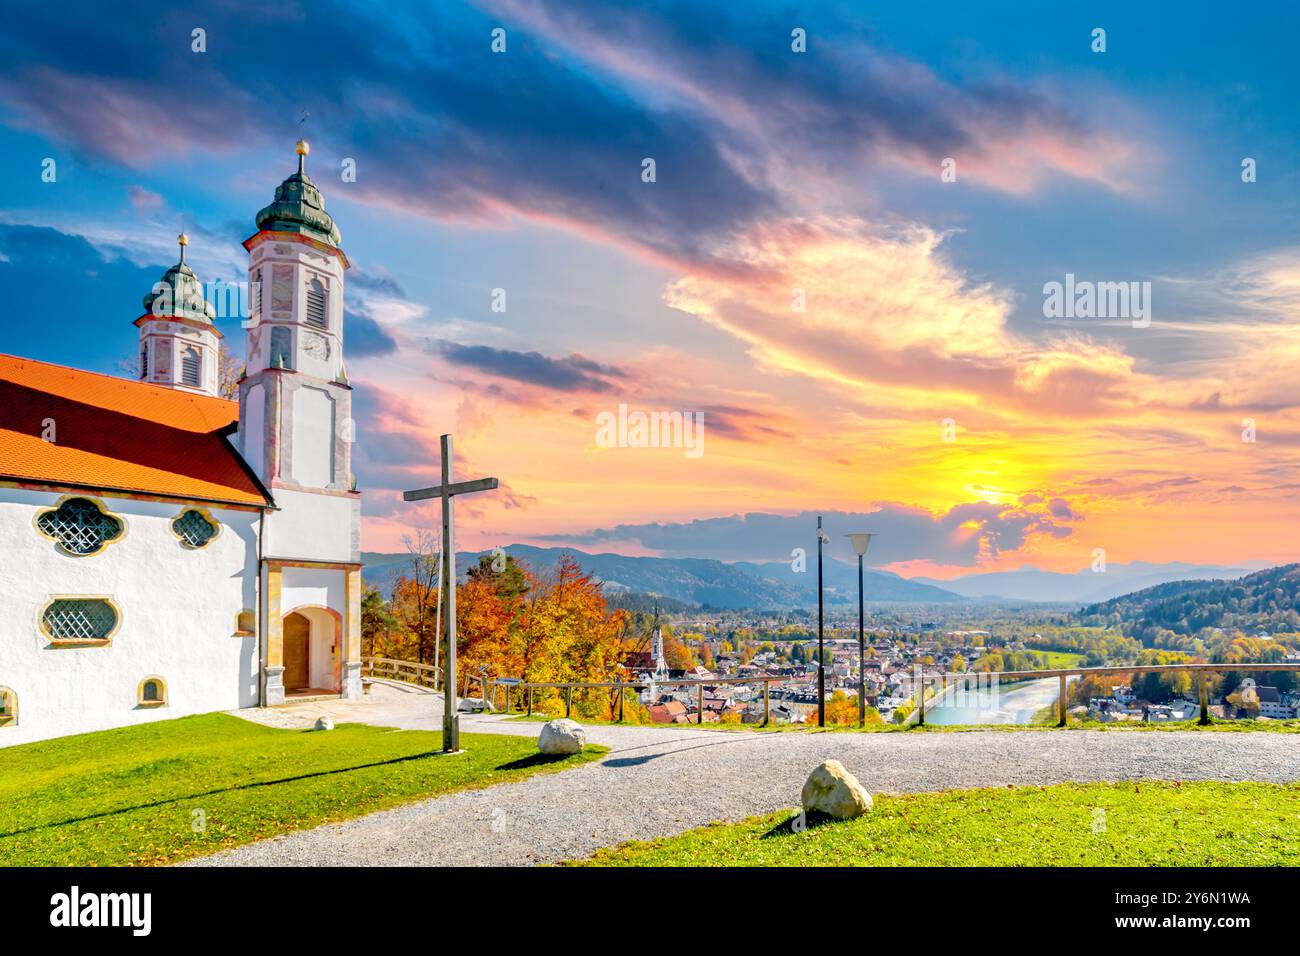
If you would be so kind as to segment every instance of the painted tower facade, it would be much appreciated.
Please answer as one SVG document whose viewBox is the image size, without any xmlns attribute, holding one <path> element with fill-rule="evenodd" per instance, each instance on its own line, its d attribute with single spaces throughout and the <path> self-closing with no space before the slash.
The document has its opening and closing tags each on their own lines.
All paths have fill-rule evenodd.
<svg viewBox="0 0 1300 956">
<path fill-rule="evenodd" d="M 263 700 L 270 706 L 296 695 L 339 694 L 350 699 L 360 695 L 360 502 L 351 471 L 352 422 L 351 397 L 343 356 L 344 277 L 349 264 L 340 246 L 340 233 L 324 206 L 323 196 L 305 172 L 308 143 L 297 143 L 298 170 L 277 188 L 274 201 L 256 215 L 257 232 L 243 243 L 249 254 L 250 302 L 245 376 L 239 384 L 240 428 L 236 446 L 275 500 L 276 510 L 267 514 L 262 544 Z"/>
<path fill-rule="evenodd" d="M 134 323 L 140 329 L 139 377 L 142 381 L 190 392 L 215 396 L 219 395 L 219 342 L 222 336 L 213 323 L 214 308 L 205 298 L 202 284 L 185 260 L 188 238 L 183 232 L 177 239 L 180 249 L 179 262 L 168 270 L 143 301 L 145 312 Z"/>
</svg>

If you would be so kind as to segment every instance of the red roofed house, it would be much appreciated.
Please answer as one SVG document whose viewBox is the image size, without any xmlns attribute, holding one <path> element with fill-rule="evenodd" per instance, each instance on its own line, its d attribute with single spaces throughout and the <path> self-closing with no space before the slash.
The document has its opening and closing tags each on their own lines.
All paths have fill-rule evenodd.
<svg viewBox="0 0 1300 956">
<path fill-rule="evenodd" d="M 299 167 L 256 218 L 257 232 L 244 243 L 249 255 L 246 358 L 235 402 L 220 397 L 219 338 L 213 302 L 184 258 L 187 239 L 182 234 L 180 259 L 144 299 L 145 313 L 138 318 L 140 375 L 136 381 L 0 355 L 0 534 L 6 545 L 0 564 L 0 745 L 195 713 L 281 703 L 289 696 L 360 696 L 359 498 L 351 473 L 351 391 L 343 365 L 343 287 L 347 261 L 321 195 L 304 171 L 305 142 L 299 144 Z"/>
</svg>

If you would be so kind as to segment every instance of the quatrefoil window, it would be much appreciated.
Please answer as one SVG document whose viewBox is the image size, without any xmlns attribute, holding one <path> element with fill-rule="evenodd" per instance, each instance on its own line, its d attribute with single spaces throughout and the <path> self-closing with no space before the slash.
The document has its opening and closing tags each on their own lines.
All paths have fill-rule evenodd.
<svg viewBox="0 0 1300 956">
<path fill-rule="evenodd" d="M 57 542 L 61 551 L 74 556 L 86 556 L 96 554 L 113 541 L 121 537 L 125 525 L 120 519 L 103 511 L 94 501 L 86 498 L 68 498 L 56 508 L 42 512 L 35 520 L 40 531 Z"/>
<path fill-rule="evenodd" d="M 216 535 L 219 529 L 217 525 L 198 510 L 188 509 L 174 519 L 171 526 L 173 531 L 185 547 L 196 549 L 206 546 Z"/>
</svg>

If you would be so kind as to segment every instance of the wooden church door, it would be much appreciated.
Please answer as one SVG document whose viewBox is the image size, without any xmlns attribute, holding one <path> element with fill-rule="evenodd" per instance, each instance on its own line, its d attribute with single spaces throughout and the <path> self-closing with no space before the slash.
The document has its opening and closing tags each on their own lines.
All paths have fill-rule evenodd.
<svg viewBox="0 0 1300 956">
<path fill-rule="evenodd" d="M 309 685 L 309 653 L 310 623 L 302 614 L 293 613 L 284 618 L 283 631 L 283 656 L 284 664 L 283 685 L 287 691 L 306 689 Z"/>
</svg>

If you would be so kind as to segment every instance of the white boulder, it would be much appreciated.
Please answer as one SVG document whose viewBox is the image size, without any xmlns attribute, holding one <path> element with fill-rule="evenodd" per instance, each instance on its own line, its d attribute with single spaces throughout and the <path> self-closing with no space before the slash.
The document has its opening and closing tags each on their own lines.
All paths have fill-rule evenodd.
<svg viewBox="0 0 1300 956">
<path fill-rule="evenodd" d="M 460 712 L 479 713 L 491 713 L 494 709 L 491 703 L 482 698 L 472 697 L 465 697 L 460 699 L 457 708 Z"/>
<path fill-rule="evenodd" d="M 549 721 L 542 727 L 538 740 L 538 746 L 541 753 L 546 754 L 568 755 L 581 752 L 585 744 L 585 730 L 573 720 L 564 718 Z"/>
<path fill-rule="evenodd" d="M 856 818 L 871 810 L 873 803 L 871 797 L 852 774 L 837 760 L 831 759 L 822 763 L 810 774 L 802 789 L 801 800 L 804 813 L 816 812 L 841 820 Z"/>
<path fill-rule="evenodd" d="M 317 719 L 314 729 L 320 731 L 324 730 L 325 731 L 333 730 L 335 725 L 332 717 L 325 715 L 327 716 L 322 716 Z"/>
</svg>

